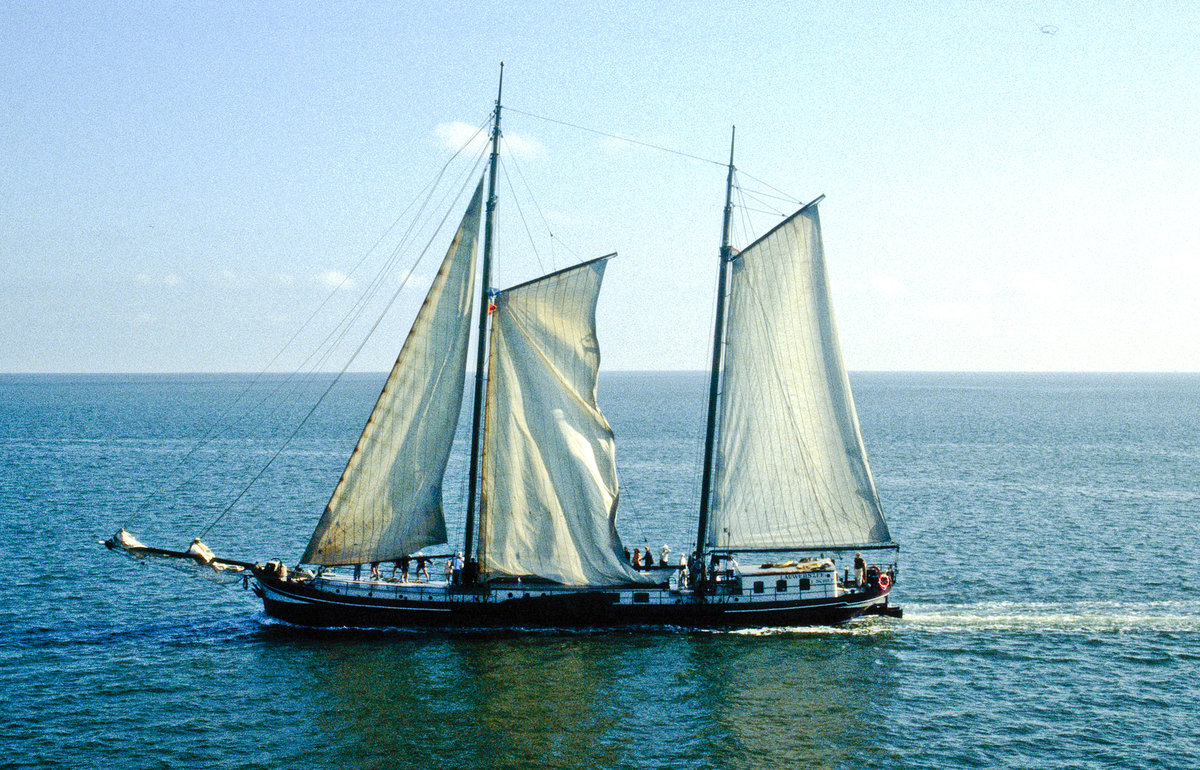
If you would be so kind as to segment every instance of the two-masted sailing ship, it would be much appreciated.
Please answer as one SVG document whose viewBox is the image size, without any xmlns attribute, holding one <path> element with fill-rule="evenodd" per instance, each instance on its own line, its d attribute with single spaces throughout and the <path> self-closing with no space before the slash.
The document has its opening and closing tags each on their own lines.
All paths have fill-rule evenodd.
<svg viewBox="0 0 1200 770">
<path fill-rule="evenodd" d="M 895 579 L 895 551 L 867 460 L 838 343 L 827 284 L 816 200 L 804 206 L 739 253 L 729 246 L 734 170 L 731 148 L 724 214 L 701 492 L 694 551 L 678 564 L 638 570 L 628 560 L 616 527 L 618 492 L 614 436 L 596 400 L 599 355 L 594 314 L 607 260 L 604 256 L 501 291 L 491 288 L 492 235 L 501 112 L 499 96 L 493 113 L 486 199 L 481 179 L 350 459 L 297 567 L 217 559 L 198 540 L 183 554 L 144 547 L 122 529 L 108 544 L 135 554 L 179 555 L 221 569 L 242 570 L 270 616 L 296 625 L 332 627 L 605 627 L 647 625 L 715 628 L 838 624 L 864 614 L 900 615 L 887 601 Z M 477 342 L 465 533 L 461 548 L 447 543 L 442 486 L 463 404 L 473 320 Z M 450 568 L 416 580 L 390 577 L 378 564 L 407 564 L 433 545 L 449 551 Z M 886 566 L 866 568 L 863 551 L 884 553 Z M 834 559 L 857 552 L 856 568 L 840 570 Z"/>
</svg>

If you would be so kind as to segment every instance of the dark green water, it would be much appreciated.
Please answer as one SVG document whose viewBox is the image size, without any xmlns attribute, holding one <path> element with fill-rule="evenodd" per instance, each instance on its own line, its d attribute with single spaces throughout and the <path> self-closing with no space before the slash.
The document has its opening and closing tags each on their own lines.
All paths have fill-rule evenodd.
<svg viewBox="0 0 1200 770">
<path fill-rule="evenodd" d="M 267 620 L 250 593 L 112 555 L 95 542 L 125 523 L 146 542 L 181 547 L 213 521 L 286 437 L 317 387 L 287 396 L 288 408 L 238 424 L 189 456 L 188 451 L 251 380 L 239 377 L 0 377 L 0 556 L 5 570 L 0 586 L 0 766 L 259 767 L 770 767 L 1191 767 L 1200 763 L 1200 606 L 1191 583 L 1200 565 L 1200 377 L 1168 375 L 1006 375 L 862 374 L 852 377 L 865 439 L 893 534 L 903 547 L 897 599 L 907 608 L 904 621 L 870 621 L 847 628 L 721 633 L 562 633 L 503 636 L 301 631 Z M 619 373 L 602 377 L 600 399 L 617 435 L 622 488 L 622 534 L 629 546 L 670 544 L 678 553 L 694 536 L 703 377 Z M 363 375 L 348 379 L 206 539 L 220 554 L 296 560 L 350 451 L 382 378 Z M 447 490 L 452 510 L 463 485 L 457 458 Z"/>
</svg>

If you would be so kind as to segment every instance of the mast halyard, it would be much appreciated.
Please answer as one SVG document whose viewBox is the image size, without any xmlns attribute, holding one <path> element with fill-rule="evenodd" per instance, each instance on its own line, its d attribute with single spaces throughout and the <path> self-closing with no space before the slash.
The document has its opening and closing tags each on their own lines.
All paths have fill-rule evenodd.
<svg viewBox="0 0 1200 770">
<path fill-rule="evenodd" d="M 494 214 L 496 202 L 496 181 L 499 152 L 498 145 L 500 134 L 501 101 L 503 82 L 503 62 L 501 62 L 499 84 L 493 119 L 493 125 L 491 137 L 492 147 L 489 163 L 488 194 L 486 203 L 477 343 L 476 372 L 473 413 L 471 427 L 471 453 L 468 477 L 467 505 L 465 518 L 463 555 L 466 560 L 472 559 L 473 538 L 477 494 L 479 485 L 480 456 L 484 391 L 488 324 L 489 318 L 491 259 L 493 244 Z"/>
<path fill-rule="evenodd" d="M 725 332 L 725 313 L 728 276 L 728 265 L 731 258 L 730 233 L 731 222 L 733 178 L 734 171 L 733 158 L 736 127 L 733 127 L 731 134 L 730 156 L 728 168 L 726 198 L 723 221 L 716 314 L 714 327 L 713 348 L 709 390 L 697 539 L 695 552 L 698 557 L 703 557 L 709 516 L 712 488 L 717 412 L 721 375 L 721 365 Z"/>
</svg>

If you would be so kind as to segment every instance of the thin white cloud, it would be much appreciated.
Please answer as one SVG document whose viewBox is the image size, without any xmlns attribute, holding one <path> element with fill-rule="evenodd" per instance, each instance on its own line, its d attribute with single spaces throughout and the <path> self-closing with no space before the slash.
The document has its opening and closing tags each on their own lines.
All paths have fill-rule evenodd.
<svg viewBox="0 0 1200 770">
<path fill-rule="evenodd" d="M 155 285 L 171 287 L 180 285 L 182 281 L 181 277 L 177 274 L 173 273 L 169 273 L 161 277 L 157 277 L 145 272 L 140 272 L 134 275 L 134 281 L 139 284 L 148 286 Z"/>
<path fill-rule="evenodd" d="M 448 123 L 439 124 L 433 129 L 439 144 L 442 148 L 453 152 L 457 151 L 470 143 L 469 149 L 474 152 L 482 151 L 488 140 L 487 132 L 464 123 L 455 121 Z"/>
<path fill-rule="evenodd" d="M 877 294 L 890 299 L 895 299 L 904 296 L 907 292 L 906 286 L 899 280 L 891 276 L 880 274 L 870 275 L 869 284 L 872 290 Z"/>
<path fill-rule="evenodd" d="M 974 295 L 982 297 L 992 297 L 996 292 L 996 287 L 991 281 L 981 278 L 976 278 L 969 281 L 966 285 L 967 291 Z"/>
<path fill-rule="evenodd" d="M 351 289 L 355 286 L 355 282 L 346 274 L 336 269 L 323 272 L 314 277 L 315 282 L 331 290 L 347 290 Z"/>
<path fill-rule="evenodd" d="M 1044 303 L 1050 302 L 1056 299 L 1060 293 L 1058 286 L 1051 280 L 1043 276 L 1032 273 L 1025 273 L 1014 276 L 1011 282 L 1014 290 L 1028 299 L 1035 302 Z"/>
<path fill-rule="evenodd" d="M 474 126 L 456 121 L 437 125 L 433 131 L 440 147 L 456 153 L 465 146 L 468 153 L 481 153 L 486 151 L 490 137 L 487 129 L 481 130 Z M 506 132 L 501 137 L 506 152 L 519 159 L 536 159 L 545 157 L 546 153 L 545 147 L 537 139 L 523 135 Z"/>
<path fill-rule="evenodd" d="M 937 302 L 926 306 L 923 311 L 927 317 L 940 321 L 961 321 L 981 315 L 982 309 L 981 305 L 958 302 Z"/>
<path fill-rule="evenodd" d="M 547 154 L 544 146 L 537 138 L 516 134 L 506 133 L 501 137 L 505 148 L 510 154 L 520 159 L 532 160 L 544 158 Z"/>
</svg>

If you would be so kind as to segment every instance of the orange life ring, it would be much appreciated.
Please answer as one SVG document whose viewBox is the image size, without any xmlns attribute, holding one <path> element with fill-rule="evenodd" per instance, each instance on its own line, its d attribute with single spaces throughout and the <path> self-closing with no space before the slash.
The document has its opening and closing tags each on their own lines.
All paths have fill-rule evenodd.
<svg viewBox="0 0 1200 770">
<path fill-rule="evenodd" d="M 886 573 L 881 573 L 878 578 L 878 585 L 880 589 L 885 591 L 889 588 L 891 584 L 891 580 L 890 576 Z"/>
</svg>

